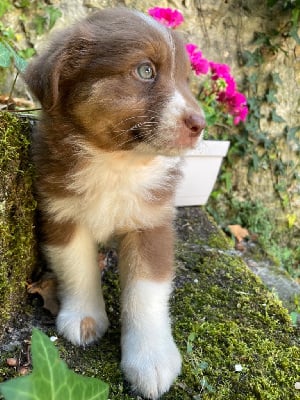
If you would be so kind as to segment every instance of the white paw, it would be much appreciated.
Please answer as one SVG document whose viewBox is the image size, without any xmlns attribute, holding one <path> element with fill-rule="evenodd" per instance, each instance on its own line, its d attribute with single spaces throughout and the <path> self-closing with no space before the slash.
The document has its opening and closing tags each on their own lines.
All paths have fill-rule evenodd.
<svg viewBox="0 0 300 400">
<path fill-rule="evenodd" d="M 151 341 L 140 340 L 134 335 L 126 335 L 122 339 L 122 360 L 121 364 L 125 377 L 131 384 L 133 389 L 148 399 L 157 399 L 164 393 L 168 391 L 173 382 L 180 373 L 181 369 L 181 357 L 172 337 L 162 340 L 154 335 Z"/>
<path fill-rule="evenodd" d="M 109 324 L 108 319 L 106 313 L 100 314 L 100 313 L 96 315 L 87 313 L 83 314 L 78 312 L 72 311 L 65 311 L 62 309 L 58 315 L 56 321 L 58 332 L 71 342 L 76 345 L 86 345 L 91 343 L 103 336 L 107 329 Z"/>
</svg>

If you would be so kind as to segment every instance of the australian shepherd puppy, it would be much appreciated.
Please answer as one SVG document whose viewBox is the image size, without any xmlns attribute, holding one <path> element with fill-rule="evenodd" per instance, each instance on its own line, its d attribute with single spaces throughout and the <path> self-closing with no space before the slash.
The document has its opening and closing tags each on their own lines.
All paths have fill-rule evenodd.
<svg viewBox="0 0 300 400">
<path fill-rule="evenodd" d="M 188 87 L 190 65 L 183 42 L 179 35 L 141 13 L 124 9 L 111 9 L 98 12 L 57 34 L 47 50 L 33 61 L 25 75 L 26 82 L 43 107 L 43 113 L 33 140 L 33 151 L 37 174 L 36 184 L 42 229 L 41 245 L 48 262 L 57 275 L 61 307 L 57 319 L 58 332 L 77 345 L 86 345 L 100 338 L 107 331 L 108 323 L 101 287 L 101 278 L 97 260 L 97 243 L 105 243 L 114 236 L 119 242 L 119 265 L 121 286 L 122 352 L 121 366 L 127 379 L 137 391 L 147 398 L 155 399 L 167 391 L 181 369 L 181 357 L 172 337 L 168 305 L 173 276 L 173 245 L 174 191 L 180 175 L 180 156 L 188 149 L 194 147 L 205 124 L 203 114 Z"/>
</svg>

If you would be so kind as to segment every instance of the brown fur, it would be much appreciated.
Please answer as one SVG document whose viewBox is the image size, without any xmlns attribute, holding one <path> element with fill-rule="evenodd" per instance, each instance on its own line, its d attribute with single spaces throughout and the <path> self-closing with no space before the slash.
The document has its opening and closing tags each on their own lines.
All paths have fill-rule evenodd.
<svg viewBox="0 0 300 400">
<path fill-rule="evenodd" d="M 151 230 L 145 230 L 129 233 L 122 239 L 120 247 L 120 261 L 119 265 L 122 283 L 125 284 L 128 279 L 133 280 L 138 279 L 152 279 L 156 281 L 161 281 L 171 279 L 174 273 L 173 260 L 173 244 L 174 240 L 173 235 L 172 226 L 170 222 L 169 224 L 155 228 Z"/>
</svg>

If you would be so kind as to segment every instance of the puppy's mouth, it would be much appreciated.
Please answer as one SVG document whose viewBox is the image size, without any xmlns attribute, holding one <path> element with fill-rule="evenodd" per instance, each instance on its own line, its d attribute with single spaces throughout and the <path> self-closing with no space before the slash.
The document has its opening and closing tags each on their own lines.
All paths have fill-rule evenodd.
<svg viewBox="0 0 300 400">
<path fill-rule="evenodd" d="M 135 150 L 141 152 L 170 156 L 183 154 L 188 150 L 193 148 L 197 145 L 205 124 L 203 117 L 196 114 L 191 114 L 184 118 L 164 119 L 157 116 L 147 116 L 133 117 L 123 121 L 129 123 L 127 127 L 118 125 L 118 130 L 115 130 L 115 137 L 118 149 L 127 150 Z"/>
<path fill-rule="evenodd" d="M 195 148 L 199 140 L 201 140 L 201 135 L 196 134 L 192 135 L 186 132 L 184 128 L 163 129 L 159 127 L 155 130 L 148 131 L 137 125 L 130 129 L 132 136 L 132 148 L 134 148 L 138 151 L 168 156 L 176 156 L 184 154 L 188 150 Z"/>
</svg>

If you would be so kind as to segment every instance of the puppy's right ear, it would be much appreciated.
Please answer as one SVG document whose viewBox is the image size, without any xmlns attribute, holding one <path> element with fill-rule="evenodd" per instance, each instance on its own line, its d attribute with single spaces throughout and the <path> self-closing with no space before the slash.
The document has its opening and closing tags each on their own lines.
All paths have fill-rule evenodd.
<svg viewBox="0 0 300 400">
<path fill-rule="evenodd" d="M 57 103 L 59 95 L 58 87 L 59 87 L 60 72 L 63 60 L 63 55 L 58 53 L 57 49 L 51 53 L 53 47 L 31 62 L 24 73 L 23 78 L 29 87 L 34 96 L 39 100 L 44 109 L 49 111 L 53 109 Z"/>
<path fill-rule="evenodd" d="M 48 49 L 29 64 L 23 77 L 32 92 L 42 105 L 45 110 L 52 111 L 58 105 L 63 93 L 63 88 L 73 83 L 84 66 L 88 64 L 90 60 L 90 49 L 94 46 L 95 42 L 90 36 L 87 31 L 85 37 L 79 37 L 74 35 L 73 31 L 64 30 L 52 43 Z"/>
</svg>

